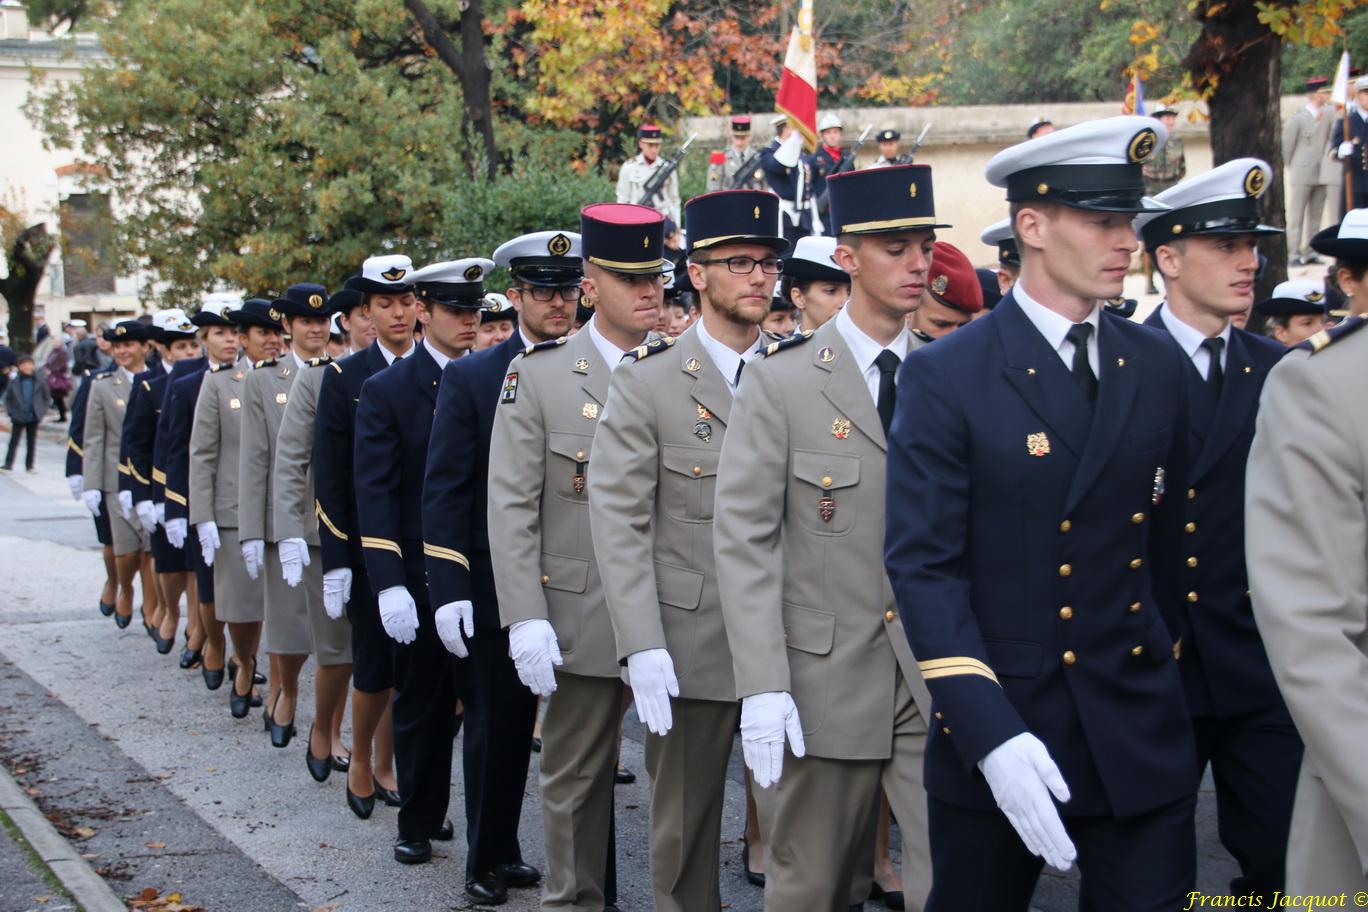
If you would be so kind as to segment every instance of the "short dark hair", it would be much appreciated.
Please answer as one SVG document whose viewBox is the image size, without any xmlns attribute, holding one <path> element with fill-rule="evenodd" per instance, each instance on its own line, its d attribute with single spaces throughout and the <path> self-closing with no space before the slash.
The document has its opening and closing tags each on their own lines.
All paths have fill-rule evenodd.
<svg viewBox="0 0 1368 912">
<path fill-rule="evenodd" d="M 1368 259 L 1363 259 L 1344 257 L 1337 257 L 1335 263 L 1335 272 L 1341 269 L 1343 269 L 1349 272 L 1354 281 L 1360 281 L 1368 270 Z"/>
<path fill-rule="evenodd" d="M 26 351 L 17 355 L 15 364 L 17 366 L 26 362 L 33 363 L 34 359 L 32 355 Z"/>
</svg>

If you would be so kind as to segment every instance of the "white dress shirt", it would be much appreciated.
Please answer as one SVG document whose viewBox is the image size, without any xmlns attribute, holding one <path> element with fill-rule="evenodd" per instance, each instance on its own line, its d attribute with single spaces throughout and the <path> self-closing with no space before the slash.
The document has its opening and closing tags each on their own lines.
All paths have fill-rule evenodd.
<svg viewBox="0 0 1368 912">
<path fill-rule="evenodd" d="M 1161 305 L 1160 317 L 1168 331 L 1191 360 L 1199 375 L 1205 379 L 1209 377 L 1210 363 L 1210 352 L 1201 344 L 1208 338 L 1196 329 L 1183 322 L 1172 313 L 1166 303 Z M 1231 326 L 1228 321 L 1221 333 L 1213 338 L 1221 338 L 1224 342 L 1220 357 L 1220 364 L 1223 371 L 1227 362 L 1231 330 Z"/>
<path fill-rule="evenodd" d="M 738 352 L 712 337 L 707 331 L 702 318 L 696 322 L 698 337 L 705 351 L 726 382 L 731 393 L 735 394 L 738 368 L 743 361 L 748 362 L 761 355 L 764 340 L 763 334 L 757 334 L 756 340 L 744 353 Z"/>
<path fill-rule="evenodd" d="M 296 366 L 297 370 L 301 371 L 308 367 L 307 360 L 303 358 L 292 348 L 290 352 Z"/>
<path fill-rule="evenodd" d="M 623 362 L 623 358 L 631 349 L 623 350 L 603 336 L 596 328 L 596 314 L 582 327 L 581 331 L 587 331 L 601 357 L 609 366 L 611 371 L 615 371 Z"/>
<path fill-rule="evenodd" d="M 1027 317 L 1057 353 L 1066 367 L 1071 371 L 1075 345 L 1065 337 L 1074 324 L 1068 318 L 1035 301 L 1025 290 L 1019 281 L 1014 287 L 1013 292 L 1016 300 Z M 1088 360 L 1095 376 L 1100 379 L 1100 359 L 1098 337 L 1100 319 L 1099 306 L 1095 305 L 1085 321 L 1093 326 L 1093 331 L 1088 340 Z"/>
<path fill-rule="evenodd" d="M 121 366 L 118 369 L 120 374 L 127 383 L 132 384 L 136 375 Z"/>
<path fill-rule="evenodd" d="M 422 344 L 424 348 L 434 360 L 440 369 L 444 369 L 452 359 L 445 355 L 429 342 L 425 335 Z"/>
<path fill-rule="evenodd" d="M 877 407 L 880 373 L 875 361 L 883 350 L 891 351 L 901 362 L 907 356 L 910 342 L 910 332 L 904 327 L 888 346 L 882 346 L 857 326 L 846 308 L 841 308 L 835 317 L 837 329 L 849 348 L 859 370 L 864 378 L 871 397 Z"/>
<path fill-rule="evenodd" d="M 416 345 L 411 342 L 409 349 L 401 355 L 397 355 L 391 351 L 382 343 L 378 346 L 388 366 L 393 364 L 397 357 L 408 357 L 412 355 L 416 349 Z"/>
</svg>

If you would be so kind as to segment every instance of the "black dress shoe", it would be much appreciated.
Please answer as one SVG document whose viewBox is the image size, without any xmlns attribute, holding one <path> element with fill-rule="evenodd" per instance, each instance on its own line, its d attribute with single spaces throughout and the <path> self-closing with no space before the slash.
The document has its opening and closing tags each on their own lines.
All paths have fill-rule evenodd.
<svg viewBox="0 0 1368 912">
<path fill-rule="evenodd" d="M 330 762 L 333 769 L 340 772 L 346 772 L 350 766 L 350 754 L 346 755 L 337 755 L 335 754 L 330 756 Z"/>
<path fill-rule="evenodd" d="M 131 615 L 124 616 L 126 615 L 114 614 L 114 621 L 118 629 L 126 629 L 130 624 L 132 619 Z"/>
<path fill-rule="evenodd" d="M 532 887 L 541 881 L 541 874 L 536 868 L 522 862 L 497 865 L 494 871 L 508 887 L 519 888 Z"/>
<path fill-rule="evenodd" d="M 201 667 L 202 676 L 207 689 L 214 692 L 220 688 L 225 678 L 225 668 L 213 670 L 202 664 Z"/>
<path fill-rule="evenodd" d="M 743 846 L 741 856 L 743 871 L 746 881 L 752 885 L 764 888 L 766 881 L 766 877 L 765 873 L 752 871 L 749 865 L 749 843 L 743 838 Z"/>
<path fill-rule="evenodd" d="M 489 872 L 465 883 L 465 894 L 478 905 L 501 905 L 507 901 L 507 887 L 495 873 Z"/>
<path fill-rule="evenodd" d="M 373 778 L 373 783 L 376 795 L 386 806 L 397 807 L 401 806 L 401 800 L 398 791 L 385 788 L 377 779 Z"/>
<path fill-rule="evenodd" d="M 439 829 L 431 838 L 435 841 L 452 841 L 454 838 L 454 827 L 450 819 L 445 819 L 442 825 Z"/>
<path fill-rule="evenodd" d="M 535 753 L 540 753 L 542 750 L 542 738 L 534 736 L 531 740 L 531 750 Z"/>
<path fill-rule="evenodd" d="M 265 676 L 254 668 L 253 675 L 253 684 L 258 686 L 266 684 L 267 680 Z M 231 659 L 227 662 L 228 675 L 235 678 L 237 669 L 237 664 L 235 660 Z"/>
<path fill-rule="evenodd" d="M 872 882 L 869 900 L 881 900 L 885 908 L 892 910 L 904 910 L 906 905 L 903 890 L 894 890 L 886 891 L 879 886 L 877 882 Z"/>
<path fill-rule="evenodd" d="M 348 784 L 346 788 L 347 804 L 351 811 L 359 818 L 364 820 L 369 818 L 373 811 L 376 798 L 374 794 L 367 796 L 359 796 L 352 792 Z"/>
<path fill-rule="evenodd" d="M 430 860 L 432 853 L 430 841 L 426 839 L 418 839 L 416 840 L 399 840 L 394 847 L 394 857 L 396 861 L 405 864 L 422 864 Z"/>
<path fill-rule="evenodd" d="M 286 748 L 293 737 L 297 733 L 293 720 L 288 724 L 282 725 L 276 722 L 273 712 L 268 718 L 267 724 L 271 743 L 276 748 Z M 276 700 L 278 703 L 281 694 L 278 690 Z"/>
<path fill-rule="evenodd" d="M 102 615 L 106 617 L 109 617 L 114 614 L 116 605 L 100 601 L 99 602 L 99 610 Z"/>
<path fill-rule="evenodd" d="M 252 699 L 254 695 L 251 690 L 245 694 L 239 694 L 236 690 L 235 678 L 230 685 L 230 693 L 229 700 L 230 710 L 233 717 L 239 719 L 245 718 L 250 712 Z"/>
<path fill-rule="evenodd" d="M 201 650 L 191 650 L 188 646 L 183 648 L 179 662 L 179 667 L 184 670 L 189 670 L 202 663 L 203 656 Z"/>
<path fill-rule="evenodd" d="M 319 783 L 325 782 L 329 777 L 333 769 L 330 755 L 320 759 L 315 757 L 311 751 L 311 745 L 313 730 L 312 724 L 309 737 L 306 741 L 306 766 L 311 777 Z"/>
<path fill-rule="evenodd" d="M 614 776 L 616 784 L 631 784 L 635 782 L 637 778 L 635 773 L 622 766 L 616 767 Z"/>
<path fill-rule="evenodd" d="M 157 653 L 161 655 L 169 654 L 174 647 L 175 643 L 174 638 L 163 639 L 154 627 L 152 635 Z"/>
</svg>

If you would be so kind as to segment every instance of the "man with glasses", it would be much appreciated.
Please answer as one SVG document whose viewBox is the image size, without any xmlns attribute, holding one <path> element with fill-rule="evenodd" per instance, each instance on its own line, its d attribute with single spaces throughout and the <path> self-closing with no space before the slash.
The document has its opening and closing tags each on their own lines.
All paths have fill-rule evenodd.
<svg viewBox="0 0 1368 912">
<path fill-rule="evenodd" d="M 566 335 L 582 292 L 583 267 L 578 233 L 542 230 L 510 240 L 494 250 L 494 263 L 509 270 L 513 280 L 506 297 L 519 316 L 511 336 L 496 346 L 449 363 L 443 371 L 433 420 L 422 505 L 423 547 L 431 597 L 440 619 L 458 610 L 465 625 L 469 690 L 465 693 L 463 757 L 468 837 L 466 889 L 472 899 L 489 902 L 506 893 L 508 887 L 530 887 L 541 875 L 522 861 L 518 833 L 538 697 L 520 684 L 509 650 L 509 638 L 500 623 L 487 518 L 489 449 L 500 388 L 511 361 L 527 348 Z"/>
<path fill-rule="evenodd" d="M 627 666 L 639 718 L 647 728 L 646 763 L 652 779 L 651 872 L 656 909 L 678 911 L 719 908 L 718 859 L 726 769 L 739 710 L 714 568 L 711 524 L 719 455 L 729 424 L 732 399 L 746 363 L 760 355 L 764 341 L 759 325 L 766 319 L 787 241 L 778 235 L 779 197 L 766 191 L 734 190 L 696 196 L 685 206 L 690 278 L 700 297 L 703 317 L 676 340 L 667 337 L 640 348 L 613 380 L 596 440 L 595 470 L 588 480 L 591 526 L 596 554 L 613 556 L 598 566 L 617 644 L 616 659 Z"/>
</svg>

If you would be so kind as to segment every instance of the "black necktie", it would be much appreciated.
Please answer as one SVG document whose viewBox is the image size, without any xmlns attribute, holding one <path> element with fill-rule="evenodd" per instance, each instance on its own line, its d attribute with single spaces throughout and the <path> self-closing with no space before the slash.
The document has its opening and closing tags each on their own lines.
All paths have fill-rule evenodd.
<svg viewBox="0 0 1368 912">
<path fill-rule="evenodd" d="M 1225 343 L 1224 339 L 1218 337 L 1204 339 L 1200 346 L 1208 351 L 1210 358 L 1210 364 L 1206 380 L 1208 388 L 1216 399 L 1220 397 L 1223 385 L 1223 370 L 1221 362 L 1221 356 Z"/>
<path fill-rule="evenodd" d="M 738 362 L 738 364 L 733 383 L 733 387 L 738 387 L 742 374 L 743 369 L 746 363 L 744 357 Z"/>
<path fill-rule="evenodd" d="M 1066 339 L 1074 345 L 1071 369 L 1075 379 L 1084 395 L 1090 402 L 1095 401 L 1098 384 L 1098 379 L 1091 366 L 1088 354 L 1088 341 L 1093 331 L 1093 326 L 1089 323 L 1076 323 L 1071 326 L 1066 335 Z"/>
<path fill-rule="evenodd" d="M 889 431 L 894 414 L 896 395 L 895 375 L 901 362 L 898 356 L 885 348 L 879 353 L 874 362 L 879 371 L 879 383 L 877 401 L 877 409 L 885 434 Z"/>
</svg>

